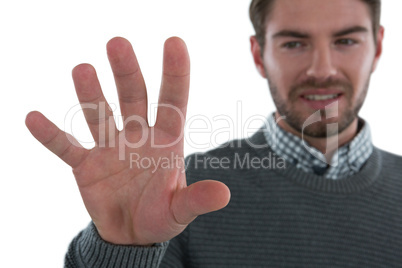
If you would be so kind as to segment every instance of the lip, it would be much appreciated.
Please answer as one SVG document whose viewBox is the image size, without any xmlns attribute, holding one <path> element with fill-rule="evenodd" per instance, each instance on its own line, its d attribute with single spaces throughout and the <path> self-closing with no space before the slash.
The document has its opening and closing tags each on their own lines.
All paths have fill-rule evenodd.
<svg viewBox="0 0 402 268">
<path fill-rule="evenodd" d="M 344 94 L 343 92 L 339 90 L 323 89 L 315 89 L 313 90 L 307 90 L 303 92 L 300 96 L 300 99 L 311 108 L 315 110 L 320 110 L 324 109 L 329 105 L 334 102 L 339 101 L 343 98 Z M 312 100 L 306 99 L 304 96 L 307 95 L 339 95 L 335 98 L 326 100 Z"/>
<path fill-rule="evenodd" d="M 312 90 L 307 90 L 302 92 L 301 96 L 308 95 L 331 95 L 338 94 L 336 95 L 343 94 L 343 91 L 335 89 L 310 89 Z"/>
</svg>

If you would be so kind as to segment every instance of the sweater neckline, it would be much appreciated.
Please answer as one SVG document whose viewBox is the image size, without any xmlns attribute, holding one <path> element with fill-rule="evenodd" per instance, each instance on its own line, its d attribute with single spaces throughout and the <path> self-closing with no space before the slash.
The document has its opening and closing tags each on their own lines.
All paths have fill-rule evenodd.
<svg viewBox="0 0 402 268">
<path fill-rule="evenodd" d="M 303 187 L 316 191 L 330 193 L 349 194 L 363 191 L 379 179 L 382 165 L 382 156 L 380 150 L 373 145 L 373 151 L 371 155 L 358 173 L 348 177 L 336 180 L 329 179 L 315 174 L 305 172 L 285 160 L 285 164 L 285 168 L 274 168 L 273 171 L 294 183 Z M 276 164 L 280 161 L 284 161 L 280 156 L 276 155 L 274 151 L 268 145 L 264 135 L 264 128 L 262 128 L 249 138 L 247 142 L 257 153 L 261 157 L 265 157 L 268 155 L 273 158 L 275 158 Z"/>
</svg>

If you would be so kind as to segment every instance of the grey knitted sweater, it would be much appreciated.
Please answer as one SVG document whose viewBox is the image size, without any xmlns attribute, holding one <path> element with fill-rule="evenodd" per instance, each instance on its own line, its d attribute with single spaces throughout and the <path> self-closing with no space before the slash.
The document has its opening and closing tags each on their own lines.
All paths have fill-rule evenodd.
<svg viewBox="0 0 402 268">
<path fill-rule="evenodd" d="M 248 140 L 236 140 L 204 154 L 190 155 L 186 173 L 189 184 L 201 179 L 221 180 L 231 189 L 231 200 L 228 206 L 222 210 L 201 216 L 188 226 L 183 233 L 171 240 L 148 248 L 112 245 L 101 239 L 92 223 L 72 241 L 65 258 L 65 267 L 159 267 L 233 267 L 402 267 L 402 157 L 385 152 L 375 147 L 374 151 L 359 173 L 341 180 L 331 180 L 312 174 L 305 173 L 276 156 L 267 145 L 263 133 L 258 132 Z M 225 165 L 217 166 L 217 159 L 224 160 Z"/>
</svg>

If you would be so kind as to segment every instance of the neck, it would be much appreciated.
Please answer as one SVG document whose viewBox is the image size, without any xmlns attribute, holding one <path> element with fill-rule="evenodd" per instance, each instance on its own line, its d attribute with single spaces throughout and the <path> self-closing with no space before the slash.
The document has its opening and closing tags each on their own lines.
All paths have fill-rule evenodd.
<svg viewBox="0 0 402 268">
<path fill-rule="evenodd" d="M 356 118 L 349 126 L 337 135 L 333 135 L 328 137 L 315 137 L 304 135 L 299 131 L 290 126 L 285 120 L 281 120 L 277 121 L 279 126 L 284 130 L 293 134 L 301 138 L 305 141 L 311 146 L 323 153 L 329 164 L 334 154 L 337 150 L 340 147 L 351 141 L 356 135 L 358 130 L 358 119 Z M 276 118 L 280 118 L 280 115 L 277 111 L 275 114 Z"/>
</svg>

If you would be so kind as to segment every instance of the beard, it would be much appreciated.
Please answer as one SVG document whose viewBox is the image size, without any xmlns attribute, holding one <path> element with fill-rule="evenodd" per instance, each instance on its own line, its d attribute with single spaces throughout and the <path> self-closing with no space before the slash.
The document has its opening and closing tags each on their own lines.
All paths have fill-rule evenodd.
<svg viewBox="0 0 402 268">
<path fill-rule="evenodd" d="M 324 138 L 339 134 L 347 128 L 358 116 L 359 111 L 362 107 L 367 94 L 370 80 L 370 76 L 369 74 L 365 84 L 359 96 L 356 96 L 356 100 L 353 104 L 353 96 L 355 91 L 351 83 L 346 81 L 335 80 L 331 78 L 324 81 L 319 81 L 315 78 L 311 78 L 299 84 L 292 86 L 288 96 L 288 101 L 283 100 L 279 93 L 280 91 L 266 71 L 266 75 L 268 82 L 270 91 L 275 105 L 279 114 L 284 117 L 284 121 L 295 130 L 307 136 L 319 138 Z M 320 88 L 337 88 L 343 90 L 343 97 L 347 103 L 345 110 L 341 111 L 342 110 L 337 111 L 337 123 L 332 121 L 329 123 L 322 120 L 304 127 L 305 122 L 309 117 L 293 108 L 295 103 L 300 101 L 300 94 L 307 89 L 318 89 Z M 320 110 L 321 118 L 325 118 L 325 110 Z M 330 105 L 336 104 L 338 103 L 332 103 Z"/>
</svg>

